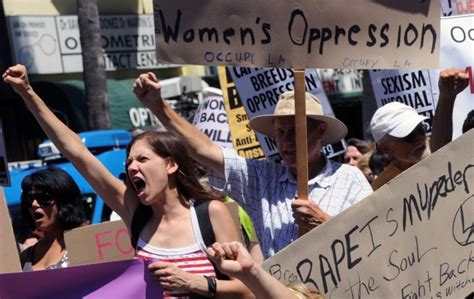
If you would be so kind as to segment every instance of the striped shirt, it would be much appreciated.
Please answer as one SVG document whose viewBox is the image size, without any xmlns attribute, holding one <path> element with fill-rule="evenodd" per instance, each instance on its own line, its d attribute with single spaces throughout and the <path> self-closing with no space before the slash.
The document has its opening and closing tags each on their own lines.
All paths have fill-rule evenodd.
<svg viewBox="0 0 474 299">
<path fill-rule="evenodd" d="M 137 244 L 136 257 L 148 260 L 157 260 L 169 263 L 173 263 L 182 270 L 197 275 L 210 276 L 216 278 L 216 274 L 213 265 L 207 257 L 206 251 L 206 247 L 204 243 L 194 207 L 194 204 L 191 200 L 190 214 L 191 212 L 191 219 L 194 235 L 197 243 L 185 247 L 168 249 L 169 248 L 159 248 L 147 243 L 140 238 L 139 239 Z M 190 297 L 190 293 L 185 291 L 171 290 L 163 289 L 163 298 L 174 299 L 187 299 Z"/>
<path fill-rule="evenodd" d="M 212 186 L 222 190 L 240 204 L 252 219 L 265 258 L 272 256 L 298 238 L 298 228 L 292 216 L 291 202 L 297 195 L 297 185 L 296 180 L 288 167 L 284 164 L 279 164 L 265 160 L 246 159 L 239 156 L 234 150 L 222 149 L 224 157 L 224 179 L 212 174 L 209 175 L 209 181 Z M 330 215 L 334 216 L 372 193 L 372 189 L 361 171 L 355 167 L 334 162 L 326 158 L 326 164 L 317 176 L 309 180 L 308 185 L 309 199 L 314 201 L 320 208 Z"/>
<path fill-rule="evenodd" d="M 140 238 L 137 245 L 137 249 L 136 258 L 152 259 L 175 264 L 182 270 L 193 274 L 210 276 L 215 278 L 216 274 L 213 266 L 207 257 L 206 253 L 202 251 L 198 244 L 194 244 L 190 246 L 181 248 L 171 249 L 166 249 L 155 247 L 149 244 L 147 244 Z M 164 290 L 163 295 L 164 298 L 177 298 L 182 299 L 189 298 L 190 293 L 176 290 Z"/>
</svg>

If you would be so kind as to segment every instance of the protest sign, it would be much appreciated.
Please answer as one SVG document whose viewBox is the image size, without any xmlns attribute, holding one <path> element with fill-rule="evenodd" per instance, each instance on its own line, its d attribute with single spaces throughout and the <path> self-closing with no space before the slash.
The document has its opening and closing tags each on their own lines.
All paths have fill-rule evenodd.
<svg viewBox="0 0 474 299">
<path fill-rule="evenodd" d="M 0 273 L 6 273 L 22 271 L 21 270 L 17 244 L 14 235 L 11 220 L 2 187 L 0 185 Z"/>
<path fill-rule="evenodd" d="M 232 148 L 232 140 L 227 118 L 224 100 L 222 96 L 222 92 L 218 90 L 220 94 L 216 93 L 207 93 L 203 96 L 204 98 L 200 103 L 195 113 L 193 124 L 196 127 L 206 134 L 213 142 L 222 147 Z"/>
<path fill-rule="evenodd" d="M 74 229 L 65 233 L 64 237 L 69 257 L 70 265 L 81 265 L 109 261 L 114 261 L 130 259 L 134 257 L 135 253 L 131 245 L 129 233 L 123 221 L 118 221 L 106 222 L 94 225 L 90 225 Z"/>
<path fill-rule="evenodd" d="M 293 71 L 289 69 L 265 68 L 234 68 L 230 67 L 228 69 L 237 89 L 244 107 L 250 119 L 261 114 L 272 114 L 278 101 L 279 96 L 283 93 L 290 90 L 294 90 L 294 86 Z M 305 70 L 305 83 L 306 91 L 313 94 L 321 101 L 325 115 L 334 116 L 333 112 L 328 99 L 325 94 L 318 76 L 314 68 Z M 278 149 L 273 138 L 257 133 L 258 139 L 263 150 L 267 158 L 273 160 L 280 160 Z M 345 151 L 343 141 L 332 145 L 326 145 L 321 150 L 329 157 L 337 155 Z"/>
<path fill-rule="evenodd" d="M 474 14 L 441 18 L 441 41 L 440 64 L 440 68 L 459 67 L 457 68 L 467 69 L 470 74 L 470 86 L 466 88 L 463 92 L 457 95 L 453 111 L 453 138 L 460 136 L 462 132 L 462 125 L 468 113 L 474 109 L 474 79 L 473 75 L 474 63 Z M 437 83 L 432 85 L 435 94 L 439 94 Z M 437 78 L 441 69 L 432 72 L 433 76 Z"/>
<path fill-rule="evenodd" d="M 147 262 L 142 259 L 120 261 L 81 266 L 50 270 L 19 273 L 3 274 L 0 275 L 0 298 L 5 299 L 30 298 L 59 298 L 63 299 L 84 298 L 91 299 L 114 298 L 158 299 L 163 298 L 163 292 L 158 283 L 152 281 L 148 273 Z"/>
<path fill-rule="evenodd" d="M 3 131 L 2 122 L 0 118 L 0 185 L 9 186 L 10 186 L 10 178 L 8 166 L 8 161 L 7 161 L 5 145 Z"/>
<path fill-rule="evenodd" d="M 387 70 L 383 71 L 377 70 L 372 70 L 370 74 L 374 91 L 374 95 L 376 99 L 377 107 L 381 107 L 388 103 L 395 101 L 400 102 L 412 107 L 421 115 L 429 117 L 424 123 L 426 126 L 427 135 L 431 135 L 431 129 L 434 112 L 436 105 L 432 89 L 432 85 L 438 82 L 431 82 L 432 78 L 427 70 Z"/>
<path fill-rule="evenodd" d="M 349 10 L 346 2 L 328 0 L 314 1 L 306 0 L 273 2 L 248 0 L 237 1 L 229 0 L 211 1 L 207 0 L 191 1 L 184 0 L 166 1 L 154 0 L 156 44 L 158 61 L 182 64 L 223 65 L 254 67 L 304 68 L 309 67 L 332 68 L 374 69 L 385 68 L 431 68 L 437 66 L 439 51 L 439 25 L 440 7 L 439 2 L 402 0 L 389 2 L 364 0 L 353 0 Z"/>
<path fill-rule="evenodd" d="M 473 129 L 459 138 L 404 172 L 365 199 L 305 235 L 266 261 L 263 267 L 285 284 L 292 281 L 301 281 L 311 288 L 316 288 L 325 293 L 328 298 L 442 298 L 450 297 L 463 298 L 472 291 L 474 282 L 472 267 L 474 262 L 474 193 L 474 156 L 472 151 Z"/>
<path fill-rule="evenodd" d="M 260 159 L 265 157 L 259 143 L 255 132 L 248 126 L 249 119 L 236 88 L 227 68 L 223 67 L 218 67 L 219 79 L 223 95 L 229 125 L 232 137 L 233 146 L 239 155 L 246 158 L 251 158 Z"/>
</svg>

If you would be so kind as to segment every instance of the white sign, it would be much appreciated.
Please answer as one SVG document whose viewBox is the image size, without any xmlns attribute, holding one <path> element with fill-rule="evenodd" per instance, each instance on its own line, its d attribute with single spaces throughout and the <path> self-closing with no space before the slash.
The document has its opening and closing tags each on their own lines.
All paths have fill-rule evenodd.
<svg viewBox="0 0 474 299">
<path fill-rule="evenodd" d="M 77 16 L 8 16 L 7 20 L 10 36 L 14 61 L 25 65 L 31 74 L 40 74 L 82 72 L 82 50 Z M 158 65 L 155 56 L 155 40 L 153 20 L 153 15 L 113 15 L 113 16 L 100 16 L 102 46 L 105 52 L 103 58 L 107 70 L 128 69 L 143 69 L 163 67 L 170 65 Z"/>
<path fill-rule="evenodd" d="M 425 123 L 428 135 L 431 135 L 431 127 L 434 114 L 435 104 L 433 96 L 431 78 L 428 70 L 387 70 L 383 71 L 370 71 L 370 75 L 378 108 L 388 103 L 395 101 L 403 103 L 416 109 L 419 114 L 428 117 Z"/>
<path fill-rule="evenodd" d="M 233 148 L 230 130 L 227 119 L 227 116 L 224 101 L 222 95 L 209 95 L 200 102 L 195 114 L 193 124 L 203 132 L 215 143 L 222 147 L 229 148 Z"/>
<path fill-rule="evenodd" d="M 272 114 L 278 101 L 279 96 L 283 93 L 290 90 L 294 90 L 294 79 L 292 69 L 268 68 L 228 68 L 239 94 L 244 107 L 250 119 L 262 114 Z M 315 69 L 305 69 L 305 81 L 306 91 L 316 96 L 321 102 L 325 115 L 334 116 L 333 112 Z M 257 133 L 258 140 L 267 158 L 274 160 L 280 160 L 279 154 L 274 139 L 263 134 Z M 337 155 L 345 151 L 344 143 L 342 141 L 335 144 L 323 146 L 322 151 L 329 157 Z"/>
<path fill-rule="evenodd" d="M 462 125 L 468 113 L 474 109 L 474 80 L 473 76 L 474 68 L 474 14 L 442 18 L 441 21 L 441 39 L 440 62 L 440 68 L 457 67 L 464 69 L 469 68 L 471 82 L 469 87 L 468 87 L 456 97 L 453 113 L 453 138 L 459 137 L 462 133 Z M 434 82 L 433 89 L 435 94 L 439 94 L 437 82 Z M 437 78 L 440 70 L 433 71 Z"/>
</svg>

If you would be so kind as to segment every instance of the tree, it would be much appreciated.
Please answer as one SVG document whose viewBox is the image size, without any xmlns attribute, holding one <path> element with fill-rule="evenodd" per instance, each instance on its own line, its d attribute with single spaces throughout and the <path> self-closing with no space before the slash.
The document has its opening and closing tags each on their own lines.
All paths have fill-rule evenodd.
<svg viewBox="0 0 474 299">
<path fill-rule="evenodd" d="M 111 128 L 111 121 L 107 91 L 105 65 L 103 57 L 103 50 L 101 44 L 100 24 L 97 4 L 97 0 L 77 0 L 78 12 L 78 18 L 80 34 L 80 39 L 82 48 L 83 68 L 83 75 L 86 95 L 87 117 L 87 125 L 90 130 L 107 129 Z"/>
</svg>

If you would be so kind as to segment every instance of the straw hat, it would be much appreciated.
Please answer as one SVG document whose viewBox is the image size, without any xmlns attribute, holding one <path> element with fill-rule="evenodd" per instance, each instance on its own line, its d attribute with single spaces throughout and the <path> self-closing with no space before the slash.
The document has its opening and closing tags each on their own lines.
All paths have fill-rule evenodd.
<svg viewBox="0 0 474 299">
<path fill-rule="evenodd" d="M 318 98 L 311 94 L 306 92 L 305 94 L 306 108 L 306 113 L 307 117 L 313 119 L 327 123 L 328 125 L 324 138 L 322 140 L 323 145 L 334 143 L 345 137 L 348 130 L 344 123 L 334 117 L 326 116 L 324 115 L 323 108 Z M 295 106 L 294 91 L 289 91 L 280 95 L 279 100 L 273 114 L 260 115 L 250 120 L 250 127 L 259 133 L 273 137 L 274 133 L 273 123 L 276 118 L 291 116 L 295 116 Z"/>
</svg>

